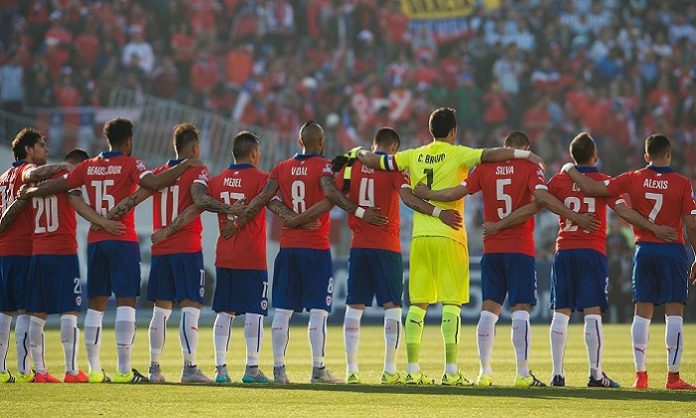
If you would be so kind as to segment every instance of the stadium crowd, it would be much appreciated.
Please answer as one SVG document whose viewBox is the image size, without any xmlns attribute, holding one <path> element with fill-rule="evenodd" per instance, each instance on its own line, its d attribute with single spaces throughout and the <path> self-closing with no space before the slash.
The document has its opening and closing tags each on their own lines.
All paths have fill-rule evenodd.
<svg viewBox="0 0 696 418">
<path fill-rule="evenodd" d="M 429 138 L 420 114 L 437 106 L 452 105 L 458 109 L 467 142 L 480 146 L 497 145 L 509 128 L 521 128 L 529 133 L 539 154 L 549 162 L 562 163 L 570 139 L 580 128 L 591 131 L 606 155 L 616 155 L 654 130 L 668 134 L 683 151 L 675 167 L 696 179 L 696 4 L 688 1 L 554 1 L 530 0 L 519 2 L 503 1 L 500 8 L 476 11 L 465 19 L 466 30 L 459 39 L 440 39 L 439 34 L 412 23 L 401 11 L 398 2 L 379 0 L 269 0 L 265 1 L 217 0 L 136 1 L 40 0 L 22 2 L 7 0 L 0 2 L 0 77 L 2 108 L 17 112 L 27 107 L 106 105 L 113 86 L 123 86 L 227 115 L 245 124 L 274 129 L 294 137 L 303 120 L 314 116 L 339 129 L 339 139 L 348 146 L 370 137 L 378 126 L 395 125 L 406 138 Z M 642 163 L 640 154 L 604 161 L 607 172 L 617 172 Z"/>
</svg>

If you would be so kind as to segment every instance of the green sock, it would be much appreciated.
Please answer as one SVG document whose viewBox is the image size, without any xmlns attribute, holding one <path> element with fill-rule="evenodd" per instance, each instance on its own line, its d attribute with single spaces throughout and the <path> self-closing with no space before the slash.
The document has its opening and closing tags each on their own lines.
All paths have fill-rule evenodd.
<svg viewBox="0 0 696 418">
<path fill-rule="evenodd" d="M 406 319 L 405 328 L 405 336 L 407 351 L 408 363 L 416 364 L 418 361 L 424 323 L 424 319 L 426 314 L 426 310 L 414 305 L 409 307 Z"/>
<path fill-rule="evenodd" d="M 445 363 L 449 373 L 456 373 L 457 351 L 460 332 L 460 321 L 461 307 L 450 305 L 445 305 L 443 308 L 441 330 L 445 347 Z"/>
</svg>

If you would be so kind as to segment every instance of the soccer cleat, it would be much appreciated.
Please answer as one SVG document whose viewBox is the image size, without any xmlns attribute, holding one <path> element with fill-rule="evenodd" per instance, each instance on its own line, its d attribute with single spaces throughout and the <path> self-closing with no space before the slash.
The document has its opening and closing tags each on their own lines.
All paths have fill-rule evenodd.
<svg viewBox="0 0 696 418">
<path fill-rule="evenodd" d="M 405 384 L 410 385 L 434 385 L 436 381 L 432 378 L 427 376 L 420 371 L 416 372 L 407 372 L 405 379 Z"/>
<path fill-rule="evenodd" d="M 346 383 L 349 384 L 360 384 L 361 382 L 359 376 L 360 375 L 356 372 L 350 372 L 347 374 Z"/>
<path fill-rule="evenodd" d="M 405 379 L 404 378 L 398 371 L 393 374 L 384 371 L 381 378 L 381 384 L 386 385 L 400 385 L 405 383 Z"/>
<path fill-rule="evenodd" d="M 11 374 L 9 370 L 5 371 L 7 372 L 1 373 L 0 374 L 0 384 L 16 383 L 15 382 L 15 377 Z"/>
<path fill-rule="evenodd" d="M 324 367 L 313 367 L 310 383 L 315 384 L 335 384 L 342 383 L 342 379 L 333 376 L 329 370 Z"/>
<path fill-rule="evenodd" d="M 143 375 L 135 369 L 131 369 L 131 371 L 124 374 L 117 371 L 113 380 L 114 383 L 123 383 L 138 384 L 149 383 L 148 378 Z"/>
<path fill-rule="evenodd" d="M 601 379 L 596 379 L 592 376 L 590 376 L 587 386 L 590 387 L 619 388 L 620 388 L 620 384 L 610 379 L 604 372 Z"/>
<path fill-rule="evenodd" d="M 686 382 L 681 379 L 678 372 L 674 373 L 668 373 L 668 378 L 666 384 L 666 389 L 671 390 L 696 390 L 696 387 Z"/>
<path fill-rule="evenodd" d="M 165 383 L 165 377 L 162 375 L 160 365 L 157 363 L 152 363 L 149 368 L 148 373 L 149 373 L 149 377 L 148 378 L 150 383 L 157 384 Z"/>
<path fill-rule="evenodd" d="M 546 387 L 546 384 L 537 379 L 534 375 L 530 372 L 529 376 L 524 377 L 517 373 L 514 383 L 514 387 Z"/>
<path fill-rule="evenodd" d="M 89 381 L 89 377 L 83 371 L 79 370 L 78 369 L 78 373 L 76 375 L 72 375 L 70 372 L 66 372 L 64 378 L 63 382 L 66 383 L 88 383 Z"/>
<path fill-rule="evenodd" d="M 16 376 L 15 381 L 17 383 L 30 383 L 34 382 L 35 376 L 33 371 L 26 375 L 20 373 Z"/>
<path fill-rule="evenodd" d="M 474 384 L 466 378 L 459 372 L 452 374 L 445 372 L 442 377 L 441 382 L 442 386 L 471 386 Z"/>
<path fill-rule="evenodd" d="M 550 386 L 555 387 L 565 387 L 565 377 L 561 375 L 554 375 L 551 382 L 550 381 Z"/>
<path fill-rule="evenodd" d="M 88 383 L 110 383 L 111 379 L 106 374 L 103 369 L 101 371 L 97 371 L 91 370 L 88 375 Z"/>
<path fill-rule="evenodd" d="M 269 378 L 262 372 L 258 366 L 246 366 L 244 374 L 242 378 L 242 383 L 253 384 L 266 384 L 271 382 Z"/>
<path fill-rule="evenodd" d="M 43 374 L 37 373 L 35 373 L 35 375 L 33 383 L 61 383 L 61 381 L 57 378 L 47 372 Z"/>
<path fill-rule="evenodd" d="M 487 387 L 492 386 L 493 384 L 493 379 L 492 375 L 484 373 L 480 373 L 475 384 L 476 386 Z"/>
<path fill-rule="evenodd" d="M 218 384 L 230 384 L 231 380 L 228 374 L 226 365 L 216 366 L 215 377 L 215 383 Z"/>
<path fill-rule="evenodd" d="M 648 376 L 647 371 L 643 371 L 641 372 L 636 372 L 636 377 L 635 381 L 633 385 L 633 388 L 638 389 L 647 389 L 648 387 Z"/>
<path fill-rule="evenodd" d="M 201 370 L 197 366 L 194 365 L 190 366 L 185 366 L 183 369 L 181 378 L 179 383 L 190 384 L 208 384 L 213 382 L 213 380 L 203 374 Z"/>
<path fill-rule="evenodd" d="M 274 379 L 274 383 L 279 384 L 289 384 L 290 382 L 287 376 L 286 369 L 285 365 L 277 367 L 274 366 L 273 371 Z"/>
</svg>

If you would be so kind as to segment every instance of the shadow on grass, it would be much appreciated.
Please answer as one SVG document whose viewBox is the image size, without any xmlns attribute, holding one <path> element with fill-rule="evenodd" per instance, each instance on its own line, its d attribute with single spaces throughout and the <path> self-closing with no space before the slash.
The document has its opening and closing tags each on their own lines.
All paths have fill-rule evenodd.
<svg viewBox="0 0 696 418">
<path fill-rule="evenodd" d="M 643 391 L 628 389 L 552 388 L 546 388 L 480 387 L 444 387 L 439 385 L 429 386 L 416 386 L 348 385 L 344 384 L 334 385 L 292 384 L 287 385 L 234 383 L 229 385 L 198 385 L 164 384 L 169 387 L 184 386 L 215 388 L 222 390 L 231 388 L 238 389 L 286 391 L 343 392 L 361 394 L 399 394 L 434 395 L 509 397 L 531 399 L 561 399 L 618 400 L 635 400 L 675 402 L 696 402 L 696 392 L 682 391 L 651 390 Z"/>
</svg>

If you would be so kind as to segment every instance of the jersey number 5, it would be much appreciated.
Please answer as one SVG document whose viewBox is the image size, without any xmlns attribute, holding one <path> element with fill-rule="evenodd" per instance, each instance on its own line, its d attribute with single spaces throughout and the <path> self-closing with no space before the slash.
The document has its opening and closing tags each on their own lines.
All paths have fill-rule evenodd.
<svg viewBox="0 0 696 418">
<path fill-rule="evenodd" d="M 502 208 L 498 207 L 497 212 L 498 216 L 501 220 L 508 216 L 512 211 L 512 200 L 511 196 L 505 193 L 504 187 L 512 183 L 512 179 L 496 179 L 496 198 L 498 201 L 502 201 L 504 206 Z"/>
<path fill-rule="evenodd" d="M 98 181 L 91 181 L 91 186 L 94 187 L 95 193 L 95 198 L 94 207 L 95 211 L 105 217 L 106 217 L 108 212 L 115 206 L 115 201 L 114 196 L 109 194 L 109 188 L 114 185 L 114 180 L 108 180 Z M 106 202 L 106 208 L 102 205 Z"/>
</svg>

